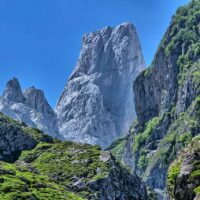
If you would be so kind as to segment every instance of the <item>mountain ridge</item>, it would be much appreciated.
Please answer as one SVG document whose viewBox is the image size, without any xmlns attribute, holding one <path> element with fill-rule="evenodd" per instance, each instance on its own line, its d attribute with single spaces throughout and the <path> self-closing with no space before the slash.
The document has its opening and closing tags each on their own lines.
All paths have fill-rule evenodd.
<svg viewBox="0 0 200 200">
<path fill-rule="evenodd" d="M 33 86 L 29 88 L 22 92 L 21 87 L 17 78 L 13 78 L 7 82 L 6 87 L 4 91 L 2 96 L 0 98 L 0 112 L 2 112 L 7 115 L 18 120 L 20 120 L 26 123 L 31 126 L 36 127 L 49 134 L 53 136 L 61 139 L 62 138 L 59 133 L 59 127 L 58 129 L 57 119 L 56 115 L 53 110 L 48 103 L 45 96 L 43 91 L 35 88 Z"/>
</svg>

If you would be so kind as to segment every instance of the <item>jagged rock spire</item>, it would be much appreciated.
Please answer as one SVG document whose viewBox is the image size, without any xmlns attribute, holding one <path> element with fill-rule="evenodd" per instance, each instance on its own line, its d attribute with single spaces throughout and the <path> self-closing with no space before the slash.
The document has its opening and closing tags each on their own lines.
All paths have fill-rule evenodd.
<svg viewBox="0 0 200 200">
<path fill-rule="evenodd" d="M 49 104 L 45 96 L 43 91 L 35 88 L 36 87 L 32 87 L 27 89 L 22 93 L 22 91 L 19 82 L 16 78 L 14 78 L 7 82 L 6 88 L 3 93 L 2 97 L 0 97 L 0 112 L 1 112 L 11 117 L 22 121 L 31 126 L 36 127 L 41 130 L 50 135 L 57 138 L 62 139 L 62 138 L 59 133 L 58 125 L 57 121 L 57 117 L 54 111 Z"/>
<path fill-rule="evenodd" d="M 39 89 L 37 89 L 33 86 L 29 88 L 24 91 L 23 94 L 24 95 L 26 99 L 26 103 L 30 105 L 31 107 L 40 112 L 45 112 L 47 113 L 51 108 L 45 96 L 43 91 Z"/>
<path fill-rule="evenodd" d="M 6 87 L 3 93 L 3 98 L 7 99 L 11 101 L 18 102 L 23 102 L 25 99 L 22 93 L 21 87 L 17 78 L 13 77 L 15 78 L 13 78 L 7 82 Z"/>
</svg>

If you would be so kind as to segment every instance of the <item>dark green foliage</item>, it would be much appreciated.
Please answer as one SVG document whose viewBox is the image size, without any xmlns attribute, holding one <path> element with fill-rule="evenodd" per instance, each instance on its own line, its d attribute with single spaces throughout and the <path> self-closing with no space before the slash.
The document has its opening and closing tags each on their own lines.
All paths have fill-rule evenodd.
<svg viewBox="0 0 200 200">
<path fill-rule="evenodd" d="M 135 152 L 138 151 L 138 150 L 142 144 L 146 143 L 145 142 L 151 134 L 152 132 L 160 122 L 162 119 L 162 117 L 155 117 L 149 121 L 146 125 L 144 131 L 141 133 L 136 134 L 134 137 L 133 151 Z"/>
<path fill-rule="evenodd" d="M 179 152 L 182 148 L 186 146 L 191 142 L 192 138 L 196 132 L 196 131 L 200 130 L 200 115 L 199 117 L 200 107 L 198 101 L 199 97 L 197 97 L 189 108 L 187 112 L 180 114 L 178 118 L 174 121 L 172 123 L 169 128 L 168 133 L 160 142 L 157 150 L 155 154 L 149 160 L 149 167 L 153 166 L 159 159 L 162 164 L 167 166 L 175 159 L 177 152 Z"/>
<path fill-rule="evenodd" d="M 182 7 L 178 9 L 176 14 L 173 18 L 172 22 L 168 31 L 162 42 L 162 48 L 164 48 L 166 56 L 177 55 L 178 59 L 177 64 L 179 68 L 179 73 L 178 80 L 179 84 L 183 84 L 184 80 L 190 75 L 189 70 L 193 73 L 198 76 L 196 71 L 200 70 L 199 60 L 200 56 L 200 42 L 199 44 L 200 38 L 200 1 L 195 1 L 197 2 L 192 2 L 188 5 Z M 196 77 L 194 81 L 199 81 Z"/>
<path fill-rule="evenodd" d="M 113 155 L 116 155 L 114 156 L 118 159 L 116 160 L 122 160 L 123 150 L 124 150 L 125 138 L 121 138 L 117 140 L 112 143 L 107 149 L 107 150 L 111 151 Z"/>
</svg>

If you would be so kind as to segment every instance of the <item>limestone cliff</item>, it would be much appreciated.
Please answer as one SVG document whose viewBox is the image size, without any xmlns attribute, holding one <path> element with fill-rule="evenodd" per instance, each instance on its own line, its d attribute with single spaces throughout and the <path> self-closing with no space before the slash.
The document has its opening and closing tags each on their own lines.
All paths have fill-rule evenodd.
<svg viewBox="0 0 200 200">
<path fill-rule="evenodd" d="M 63 93 L 56 106 L 56 112 L 58 116 L 60 132 L 67 140 L 79 141 L 94 144 L 99 144 L 103 147 L 107 146 L 113 141 L 122 135 L 126 134 L 135 116 L 135 112 L 133 98 L 133 81 L 138 74 L 144 69 L 144 61 L 136 31 L 132 24 L 128 23 L 124 23 L 114 28 L 106 27 L 101 30 L 88 34 L 83 37 L 83 43 L 79 59 L 76 67 L 69 79 Z"/>
<path fill-rule="evenodd" d="M 200 1 L 192 1 L 191 3 L 178 9 L 161 43 L 150 67 L 141 73 L 136 79 L 134 83 L 135 105 L 138 120 L 132 127 L 127 137 L 111 145 L 110 148 L 114 154 L 145 180 L 148 185 L 157 191 L 159 198 L 163 198 L 163 191 L 166 187 L 167 171 L 170 164 L 173 161 L 180 150 L 191 141 L 191 139 L 200 133 L 200 103 L 199 99 L 200 95 L 200 28 L 200 17 L 199 13 L 200 7 Z"/>
</svg>

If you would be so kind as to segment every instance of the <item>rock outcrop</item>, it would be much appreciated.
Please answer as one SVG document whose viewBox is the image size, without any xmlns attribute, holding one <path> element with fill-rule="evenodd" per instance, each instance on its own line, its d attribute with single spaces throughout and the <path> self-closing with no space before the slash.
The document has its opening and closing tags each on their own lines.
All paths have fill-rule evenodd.
<svg viewBox="0 0 200 200">
<path fill-rule="evenodd" d="M 182 200 L 196 200 L 200 199 L 200 136 L 196 136 L 188 146 L 188 147 L 183 150 L 177 158 L 170 166 L 168 173 L 167 184 L 168 192 L 170 195 L 171 199 Z"/>
<path fill-rule="evenodd" d="M 163 198 L 163 192 L 166 188 L 167 171 L 170 164 L 176 157 L 179 151 L 189 143 L 191 139 L 200 133 L 200 47 L 199 43 L 200 39 L 200 32 L 198 28 L 200 25 L 199 11 L 200 7 L 200 1 L 192 1 L 189 5 L 179 8 L 170 25 L 159 47 L 151 66 L 140 74 L 136 79 L 134 83 L 135 105 L 138 121 L 131 128 L 128 136 L 122 140 L 112 145 L 112 152 L 131 168 L 135 172 L 142 177 L 145 182 L 151 187 L 157 191 L 159 198 Z"/>
<path fill-rule="evenodd" d="M 128 130 L 135 116 L 133 97 L 133 81 L 138 74 L 144 69 L 144 62 L 135 28 L 129 23 L 125 23 L 115 27 L 117 28 L 106 27 L 99 31 L 84 35 L 83 39 L 83 43 L 79 59 L 76 67 L 69 79 L 63 93 L 56 106 L 56 112 L 58 116 L 60 132 L 67 140 L 79 141 L 94 144 L 99 144 L 103 147 L 108 146 L 111 142 L 127 133 Z"/>
<path fill-rule="evenodd" d="M 99 146 L 93 146 L 85 144 L 81 144 L 70 142 L 62 142 L 51 137 L 34 128 L 28 127 L 24 123 L 20 123 L 5 116 L 0 113 L 0 188 L 0 199 L 5 199 L 9 200 L 18 199 L 23 199 L 40 200 L 44 199 L 53 200 L 65 199 L 76 200 L 114 200 L 118 199 L 123 200 L 150 200 L 145 183 L 141 181 L 141 179 L 135 175 L 131 175 L 131 173 L 120 164 L 115 159 L 109 152 L 101 150 Z M 6 155 L 12 156 L 13 159 L 8 160 Z M 16 155 L 16 151 L 19 153 Z"/>
<path fill-rule="evenodd" d="M 13 162 L 19 158 L 21 151 L 33 149 L 40 142 L 49 142 L 49 143 L 53 142 L 53 139 L 49 136 L 34 128 L 29 127 L 23 122 L 16 121 L 0 113 L 0 160 L 1 160 L 9 162 Z"/>
<path fill-rule="evenodd" d="M 0 112 L 1 112 L 15 119 L 20 120 L 33 127 L 36 127 L 46 133 L 54 137 L 61 138 L 58 127 L 57 121 L 57 117 L 53 110 L 48 103 L 46 99 L 42 90 L 37 89 L 33 87 L 26 89 L 23 93 L 19 84 L 18 79 L 14 78 L 7 82 L 6 88 L 3 93 L 2 97 L 0 97 Z"/>
</svg>

